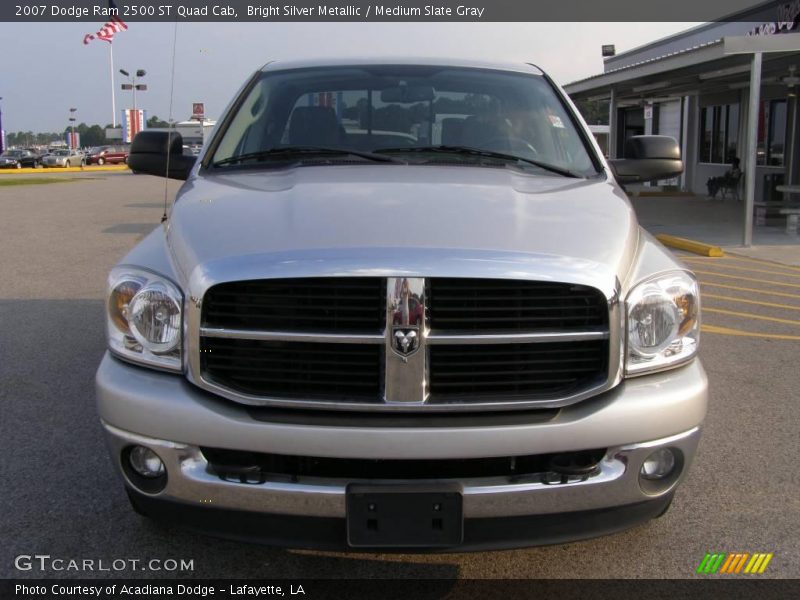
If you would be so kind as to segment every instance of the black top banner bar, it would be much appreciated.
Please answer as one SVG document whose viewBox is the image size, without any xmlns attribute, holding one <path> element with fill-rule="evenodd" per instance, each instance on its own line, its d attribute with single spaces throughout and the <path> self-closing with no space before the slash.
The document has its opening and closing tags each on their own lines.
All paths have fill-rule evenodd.
<svg viewBox="0 0 800 600">
<path fill-rule="evenodd" d="M 758 23 L 787 21 L 800 12 L 800 0 L 764 1 L 746 0 L 426 0 L 115 0 L 3 0 L 0 4 L 0 21 L 83 22 L 100 22 L 116 17 L 124 21 L 157 21 L 200 22 L 204 21 L 281 22 L 520 22 L 655 22 L 738 21 Z"/>
</svg>

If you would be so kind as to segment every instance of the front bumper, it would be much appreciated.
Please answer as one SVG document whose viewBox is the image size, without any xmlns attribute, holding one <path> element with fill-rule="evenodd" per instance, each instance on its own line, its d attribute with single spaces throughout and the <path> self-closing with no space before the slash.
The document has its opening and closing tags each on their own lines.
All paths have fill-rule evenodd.
<svg viewBox="0 0 800 600">
<path fill-rule="evenodd" d="M 295 419 L 256 417 L 250 408 L 220 399 L 189 384 L 182 377 L 131 366 L 106 355 L 97 374 L 98 407 L 114 462 L 130 488 L 136 489 L 121 469 L 121 451 L 134 444 L 152 448 L 164 460 L 169 478 L 165 488 L 157 494 L 134 492 L 145 511 L 196 526 L 218 521 L 214 510 L 237 516 L 235 521 L 285 516 L 320 520 L 321 531 L 344 531 L 346 486 L 359 480 L 315 478 L 276 479 L 250 483 L 224 480 L 212 472 L 199 446 L 266 453 L 343 458 L 442 459 L 532 455 L 603 448 L 607 451 L 593 477 L 552 484 L 536 473 L 526 477 L 461 479 L 466 547 L 504 547 L 576 539 L 615 531 L 657 515 L 667 504 L 695 456 L 707 399 L 707 380 L 699 360 L 672 371 L 629 380 L 601 396 L 561 410 L 551 419 L 538 421 L 523 413 L 510 417 L 505 423 L 481 424 L 481 417 L 454 421 L 450 426 L 425 426 L 424 419 L 399 426 L 369 420 L 362 423 L 343 414 L 333 424 L 296 414 Z M 680 458 L 677 475 L 657 490 L 643 490 L 638 477 L 643 460 L 661 446 L 673 449 Z M 521 518 L 536 535 L 508 535 L 494 540 L 470 532 L 498 519 L 510 524 Z M 322 545 L 300 536 L 279 539 L 260 536 L 267 541 L 288 545 L 335 547 L 345 545 L 344 536 L 325 536 Z M 543 528 L 542 523 L 559 523 L 563 526 Z M 175 512 L 185 515 L 185 519 L 173 519 Z"/>
</svg>

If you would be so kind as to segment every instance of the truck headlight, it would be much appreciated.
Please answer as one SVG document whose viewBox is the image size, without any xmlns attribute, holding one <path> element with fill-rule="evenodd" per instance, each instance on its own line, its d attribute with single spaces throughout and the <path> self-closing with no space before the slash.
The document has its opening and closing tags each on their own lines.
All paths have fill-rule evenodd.
<svg viewBox="0 0 800 600">
<path fill-rule="evenodd" d="M 125 359 L 160 368 L 177 371 L 182 370 L 182 317 L 183 295 L 174 283 L 164 277 L 144 269 L 117 267 L 111 273 L 109 280 L 109 292 L 107 306 L 107 327 L 109 348 L 115 354 Z"/>
<path fill-rule="evenodd" d="M 627 333 L 626 375 L 635 375 L 666 369 L 685 363 L 696 355 L 698 349 L 700 326 L 700 300 L 697 282 L 689 272 L 680 271 L 663 274 L 638 284 L 629 294 L 626 301 Z"/>
</svg>

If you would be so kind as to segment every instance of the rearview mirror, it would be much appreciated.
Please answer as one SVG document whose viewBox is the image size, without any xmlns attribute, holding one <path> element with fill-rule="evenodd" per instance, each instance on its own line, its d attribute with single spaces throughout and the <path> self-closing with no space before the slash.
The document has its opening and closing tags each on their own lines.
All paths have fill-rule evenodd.
<svg viewBox="0 0 800 600">
<path fill-rule="evenodd" d="M 415 85 L 400 85 L 400 86 L 383 89 L 380 95 L 381 102 L 386 103 L 409 103 L 424 102 L 433 100 L 435 96 L 433 86 Z"/>
<path fill-rule="evenodd" d="M 644 182 L 670 178 L 681 174 L 684 169 L 679 146 L 675 139 L 669 136 L 651 135 L 642 135 L 629 138 L 625 144 L 625 159 L 610 159 L 609 163 L 619 183 L 627 183 Z"/>
<path fill-rule="evenodd" d="M 196 160 L 196 156 L 188 156 L 183 154 L 183 145 L 182 136 L 174 131 L 145 131 L 137 133 L 133 141 L 128 158 L 128 165 L 132 171 L 181 180 L 186 180 Z"/>
</svg>

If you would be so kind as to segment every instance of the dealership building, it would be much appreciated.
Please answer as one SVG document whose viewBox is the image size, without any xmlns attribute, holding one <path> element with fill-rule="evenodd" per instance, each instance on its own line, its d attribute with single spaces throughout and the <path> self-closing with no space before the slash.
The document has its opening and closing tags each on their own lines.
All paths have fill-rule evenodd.
<svg viewBox="0 0 800 600">
<path fill-rule="evenodd" d="M 705 194 L 707 179 L 724 175 L 735 157 L 740 159 L 744 175 L 738 187 L 730 195 L 742 197 L 745 214 L 742 235 L 743 244 L 749 245 L 752 239 L 753 215 L 766 202 L 770 206 L 800 204 L 800 193 L 781 191 L 777 187 L 800 183 L 800 143 L 797 96 L 800 91 L 800 0 L 762 3 L 747 11 L 696 27 L 623 53 L 605 57 L 603 73 L 565 85 L 565 91 L 578 103 L 604 102 L 609 108 L 608 155 L 613 158 L 625 158 L 625 141 L 633 135 L 656 134 L 673 136 L 680 143 L 686 171 L 679 178 L 661 183 L 674 185 L 683 191 Z"/>
</svg>

